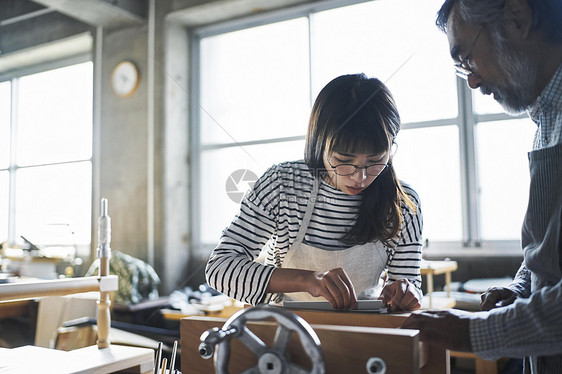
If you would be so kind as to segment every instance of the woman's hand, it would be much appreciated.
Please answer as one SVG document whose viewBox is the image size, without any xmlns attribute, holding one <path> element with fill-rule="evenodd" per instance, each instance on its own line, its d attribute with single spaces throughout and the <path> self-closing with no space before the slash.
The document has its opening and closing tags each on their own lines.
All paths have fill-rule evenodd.
<svg viewBox="0 0 562 374">
<path fill-rule="evenodd" d="M 384 304 L 390 306 L 392 311 L 413 311 L 419 309 L 421 306 L 421 302 L 418 297 L 419 294 L 414 285 L 410 283 L 408 279 L 401 279 L 386 285 L 383 289 L 379 298 L 383 300 Z"/>
<path fill-rule="evenodd" d="M 327 299 L 334 308 L 339 309 L 351 309 L 357 305 L 357 299 L 353 284 L 342 267 L 337 268 L 322 272 L 314 272 L 308 279 L 308 284 L 307 291 L 313 296 L 321 296 Z"/>
<path fill-rule="evenodd" d="M 356 306 L 357 302 L 356 294 L 352 283 L 348 276 L 342 268 L 337 268 L 322 272 L 317 272 L 306 270 L 286 268 L 278 268 L 274 270 L 265 292 L 273 293 L 307 292 L 312 296 L 326 298 L 335 309 L 350 309 Z"/>
</svg>

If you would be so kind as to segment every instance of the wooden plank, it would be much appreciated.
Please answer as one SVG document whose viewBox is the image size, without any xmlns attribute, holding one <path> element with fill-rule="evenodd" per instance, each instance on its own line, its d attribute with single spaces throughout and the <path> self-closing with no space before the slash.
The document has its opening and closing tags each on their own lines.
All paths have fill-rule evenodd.
<svg viewBox="0 0 562 374">
<path fill-rule="evenodd" d="M 358 373 L 366 371 L 367 360 L 372 357 L 378 357 L 385 361 L 388 373 L 420 373 L 419 366 L 420 361 L 418 332 L 413 330 L 407 330 L 367 327 L 320 325 L 312 325 L 320 340 L 327 374 L 336 374 L 348 372 Z M 181 320 L 181 351 L 182 373 L 187 374 L 199 374 L 214 373 L 214 365 L 212 360 L 205 360 L 199 354 L 198 349 L 201 333 L 213 327 L 222 327 L 226 319 L 206 317 L 189 317 Z M 240 373 L 249 368 L 257 365 L 257 357 L 238 340 L 231 340 L 231 352 L 229 364 L 229 374 Z M 269 346 L 272 342 L 278 324 L 270 322 L 250 322 L 247 327 Z M 296 335 L 292 334 L 288 349 L 291 361 L 297 363 L 309 371 L 312 367 Z"/>
<path fill-rule="evenodd" d="M 399 328 L 403 322 L 409 315 L 409 313 L 401 313 L 383 314 L 364 312 L 347 312 L 331 311 L 309 310 L 296 310 L 290 310 L 304 319 L 310 324 L 321 324 L 345 326 L 363 326 L 389 328 Z"/>
<path fill-rule="evenodd" d="M 457 270 L 458 266 L 457 261 L 422 261 L 421 268 L 420 266 L 420 271 L 422 275 L 429 274 L 441 274 Z"/>
<path fill-rule="evenodd" d="M 0 302 L 0 319 L 15 317 L 25 315 L 29 314 L 28 313 L 29 304 L 33 302 L 28 300 L 22 300 L 24 301 L 4 302 Z"/>
<path fill-rule="evenodd" d="M 101 374 L 124 370 L 141 374 L 152 372 L 154 367 L 154 350 L 151 349 L 114 345 L 109 346 L 111 347 L 100 349 L 96 346 L 92 346 L 67 352 L 71 356 L 66 359 L 72 363 L 70 370 L 71 373 L 90 374 Z"/>
<path fill-rule="evenodd" d="M 372 313 L 350 312 L 318 311 L 304 310 L 292 310 L 298 315 L 311 324 L 325 324 L 345 326 L 364 326 L 390 328 L 399 328 L 410 313 L 400 313 L 382 314 Z M 439 374 L 450 373 L 450 366 L 449 351 L 439 347 L 426 344 L 420 343 L 420 352 L 421 374 Z"/>
<path fill-rule="evenodd" d="M 473 359 L 475 360 L 475 374 L 498 374 L 498 368 L 497 361 L 491 361 L 485 360 L 470 352 L 465 352 L 451 351 L 450 353 L 451 357 L 455 357 Z"/>
<path fill-rule="evenodd" d="M 92 291 L 109 291 L 117 289 L 117 276 L 111 275 L 102 278 L 96 277 L 68 278 L 64 279 L 33 281 L 26 281 L 7 284 L 0 284 L 0 301 L 8 301 L 34 298 L 52 296 L 59 296 Z"/>
<path fill-rule="evenodd" d="M 205 316 L 221 318 L 228 318 L 235 313 L 245 308 L 232 304 L 234 305 L 226 306 L 221 310 L 217 311 L 205 312 L 201 312 L 201 314 L 185 314 L 180 311 L 165 308 L 160 310 L 161 315 L 162 314 L 163 318 L 167 320 L 178 321 L 185 317 L 196 316 Z"/>
<path fill-rule="evenodd" d="M 155 352 L 151 349 L 115 345 L 99 350 L 96 345 L 70 351 L 65 351 L 33 346 L 26 346 L 10 349 L 0 350 L 0 361 L 4 370 L 9 373 L 43 373 L 46 369 L 50 373 L 102 374 L 123 370 L 134 370 L 130 372 L 141 374 L 151 373 L 154 365 L 153 358 Z"/>
<path fill-rule="evenodd" d="M 450 354 L 449 350 L 433 345 L 421 343 L 426 350 L 428 356 L 424 366 L 421 369 L 421 374 L 450 374 L 451 370 L 450 363 Z"/>
</svg>

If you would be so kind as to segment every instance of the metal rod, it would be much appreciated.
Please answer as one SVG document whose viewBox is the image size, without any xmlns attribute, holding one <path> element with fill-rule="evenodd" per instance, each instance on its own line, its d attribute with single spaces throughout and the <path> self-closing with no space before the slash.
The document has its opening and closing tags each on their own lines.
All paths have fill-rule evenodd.
<svg viewBox="0 0 562 374">
<path fill-rule="evenodd" d="M 158 345 L 156 359 L 156 361 L 154 369 L 154 374 L 160 374 L 158 373 L 161 362 L 162 354 L 163 343 L 159 341 Z"/>
<path fill-rule="evenodd" d="M 173 347 L 171 355 L 171 360 L 169 372 L 170 374 L 174 374 L 176 357 L 177 352 L 177 348 L 178 344 L 177 340 L 175 341 L 174 342 Z"/>
</svg>

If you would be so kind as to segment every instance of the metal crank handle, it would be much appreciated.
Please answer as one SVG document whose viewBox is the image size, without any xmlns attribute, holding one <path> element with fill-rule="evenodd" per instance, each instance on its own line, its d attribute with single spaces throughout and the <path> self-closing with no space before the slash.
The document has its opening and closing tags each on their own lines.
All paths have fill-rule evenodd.
<svg viewBox="0 0 562 374">
<path fill-rule="evenodd" d="M 228 339 L 229 340 L 237 334 L 238 330 L 234 327 L 227 330 L 225 330 L 215 327 L 211 329 L 204 332 L 200 337 L 201 343 L 199 346 L 199 353 L 204 359 L 208 359 L 212 357 L 214 353 L 214 347 L 218 344 Z"/>
</svg>

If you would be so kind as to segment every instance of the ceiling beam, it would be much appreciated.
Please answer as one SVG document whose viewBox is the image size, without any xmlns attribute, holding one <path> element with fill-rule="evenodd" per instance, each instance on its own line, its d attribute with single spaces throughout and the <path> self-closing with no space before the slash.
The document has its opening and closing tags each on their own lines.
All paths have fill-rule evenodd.
<svg viewBox="0 0 562 374">
<path fill-rule="evenodd" d="M 68 16 L 76 19 L 93 26 L 99 26 L 110 29 L 132 26 L 139 26 L 145 24 L 147 17 L 147 0 L 82 0 L 78 1 L 74 0 L 33 0 L 34 2 L 55 10 Z"/>
<path fill-rule="evenodd" d="M 16 52 L 23 49 L 27 49 L 86 32 L 91 32 L 93 27 L 57 12 L 51 12 L 49 13 L 25 19 L 18 22 L 0 25 L 0 56 Z"/>
<path fill-rule="evenodd" d="M 304 4 L 317 2 L 321 0 L 172 0 L 171 5 L 172 11 L 169 16 L 169 19 L 189 27 L 198 27 L 224 21 L 246 16 Z"/>
<path fill-rule="evenodd" d="M 23 0 L 1 0 L 0 11 L 0 24 L 7 22 L 9 23 L 12 19 L 17 19 L 21 17 L 24 17 L 29 14 L 32 14 L 39 11 L 45 10 L 45 7 L 35 3 L 31 1 Z"/>
<path fill-rule="evenodd" d="M 42 70 L 47 70 L 51 68 L 57 68 L 61 63 L 75 63 L 82 62 L 87 59 L 91 59 L 93 40 L 91 33 L 84 33 L 26 49 L 22 49 L 10 54 L 0 55 L 0 81 L 11 78 L 16 71 L 19 74 L 32 74 L 37 71 L 37 67 Z"/>
</svg>

